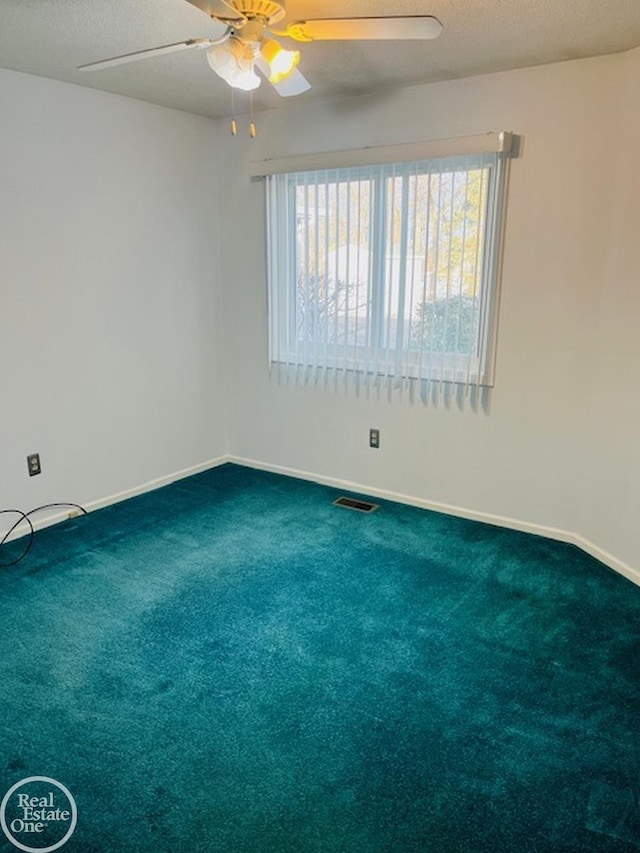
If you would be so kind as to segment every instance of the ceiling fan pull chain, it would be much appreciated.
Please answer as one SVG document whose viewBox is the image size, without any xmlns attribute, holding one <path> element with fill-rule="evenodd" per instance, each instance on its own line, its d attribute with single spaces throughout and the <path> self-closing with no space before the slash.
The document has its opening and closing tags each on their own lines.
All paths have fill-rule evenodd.
<svg viewBox="0 0 640 853">
<path fill-rule="evenodd" d="M 230 128 L 230 132 L 232 136 L 237 136 L 237 123 L 235 119 L 235 103 L 234 90 L 232 87 L 230 93 L 231 117 Z"/>
<path fill-rule="evenodd" d="M 254 120 L 254 108 L 253 93 L 251 90 L 250 95 L 250 116 L 249 131 L 249 135 L 252 139 L 256 137 L 256 126 Z"/>
</svg>

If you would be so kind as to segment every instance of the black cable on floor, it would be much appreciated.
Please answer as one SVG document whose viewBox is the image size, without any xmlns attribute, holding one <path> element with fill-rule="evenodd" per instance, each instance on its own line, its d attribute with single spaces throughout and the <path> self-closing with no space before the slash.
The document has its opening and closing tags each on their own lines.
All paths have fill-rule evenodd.
<svg viewBox="0 0 640 853">
<path fill-rule="evenodd" d="M 31 548 L 35 537 L 35 529 L 30 517 L 34 514 L 43 510 L 59 507 L 73 507 L 79 509 L 84 515 L 88 514 L 86 509 L 80 505 L 72 502 L 54 502 L 37 507 L 25 513 L 21 510 L 13 509 L 8 509 L 0 510 L 0 514 L 7 514 L 18 515 L 19 517 L 0 540 L 0 547 L 2 547 L 12 533 L 22 522 L 26 522 L 29 527 L 29 532 L 26 545 L 22 553 L 15 559 L 8 563 L 0 562 L 0 568 L 9 568 L 19 563 L 27 555 Z"/>
</svg>

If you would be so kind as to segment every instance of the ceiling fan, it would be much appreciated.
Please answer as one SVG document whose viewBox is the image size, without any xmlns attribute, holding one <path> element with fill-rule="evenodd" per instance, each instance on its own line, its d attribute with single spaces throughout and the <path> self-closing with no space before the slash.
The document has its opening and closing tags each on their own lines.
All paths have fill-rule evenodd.
<svg viewBox="0 0 640 853">
<path fill-rule="evenodd" d="M 279 94 L 286 97 L 301 94 L 311 87 L 297 67 L 300 57 L 299 51 L 285 50 L 273 36 L 284 37 L 300 42 L 335 40 L 376 40 L 435 39 L 442 31 L 442 24 L 433 16 L 404 16 L 337 18 L 302 20 L 288 23 L 282 31 L 273 27 L 286 15 L 284 6 L 274 0 L 186 0 L 215 20 L 226 26 L 225 32 L 218 38 L 196 38 L 130 53 L 79 66 L 78 70 L 98 70 L 171 52 L 192 48 L 207 49 L 207 57 L 210 67 L 233 88 L 249 91 L 258 87 L 261 81 L 256 69 L 271 83 Z"/>
</svg>

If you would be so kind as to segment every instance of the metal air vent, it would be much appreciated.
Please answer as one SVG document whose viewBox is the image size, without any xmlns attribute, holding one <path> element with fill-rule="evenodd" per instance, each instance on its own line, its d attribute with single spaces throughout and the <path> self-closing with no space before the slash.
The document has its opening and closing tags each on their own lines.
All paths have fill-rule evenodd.
<svg viewBox="0 0 640 853">
<path fill-rule="evenodd" d="M 342 496 L 333 501 L 334 505 L 344 507 L 366 513 L 372 512 L 379 508 L 379 505 L 366 501 L 343 496 Z"/>
</svg>

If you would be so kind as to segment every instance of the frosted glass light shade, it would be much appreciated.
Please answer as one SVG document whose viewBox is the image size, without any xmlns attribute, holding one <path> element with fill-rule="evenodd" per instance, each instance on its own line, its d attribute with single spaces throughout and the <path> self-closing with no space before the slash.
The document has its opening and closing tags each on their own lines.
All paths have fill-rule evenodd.
<svg viewBox="0 0 640 853">
<path fill-rule="evenodd" d="M 229 84 L 233 88 L 249 91 L 256 89 L 260 84 L 260 79 L 254 70 L 255 54 L 253 46 L 231 36 L 228 40 L 219 45 L 215 45 L 207 51 L 207 60 L 213 71 Z"/>
</svg>

